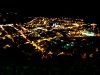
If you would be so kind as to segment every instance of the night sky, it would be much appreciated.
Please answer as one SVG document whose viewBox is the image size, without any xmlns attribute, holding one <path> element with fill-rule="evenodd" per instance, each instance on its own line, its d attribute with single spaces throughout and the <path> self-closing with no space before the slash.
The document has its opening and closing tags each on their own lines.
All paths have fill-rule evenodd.
<svg viewBox="0 0 100 75">
<path fill-rule="evenodd" d="M 9 0 L 2 0 L 0 3 L 2 4 L 0 5 L 1 11 L 20 11 L 24 14 L 28 14 L 36 16 L 45 16 L 56 17 L 60 17 L 62 16 L 67 17 L 71 17 L 82 18 L 89 19 L 95 21 L 99 22 L 98 21 L 99 16 L 99 5 L 97 3 L 99 2 L 91 2 L 93 1 L 89 2 L 85 2 L 79 1 L 81 2 L 77 1 L 78 2 L 73 1 L 69 0 L 71 1 L 40 1 L 24 0 L 22 1 L 18 0 L 10 1 L 12 0 L 7 1 Z"/>
</svg>

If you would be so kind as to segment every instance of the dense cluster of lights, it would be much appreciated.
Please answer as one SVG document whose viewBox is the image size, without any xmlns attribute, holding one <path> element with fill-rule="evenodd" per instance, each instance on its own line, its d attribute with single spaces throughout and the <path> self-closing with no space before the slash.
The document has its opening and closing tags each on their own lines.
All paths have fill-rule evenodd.
<svg viewBox="0 0 100 75">
<path fill-rule="evenodd" d="M 18 47 L 22 46 L 16 42 L 14 38 L 17 37 L 22 37 L 27 41 L 22 44 L 30 44 L 34 47 L 35 47 L 36 52 L 41 52 L 43 56 L 41 57 L 43 58 L 47 58 L 49 54 L 49 57 L 52 57 L 52 54 L 62 55 L 63 54 L 73 56 L 71 55 L 75 52 L 73 51 L 72 53 L 60 51 L 59 50 L 56 52 L 49 50 L 51 51 L 46 51 L 46 49 L 47 45 L 45 41 L 51 42 L 53 40 L 59 38 L 57 39 L 64 37 L 64 35 L 65 33 L 66 37 L 82 37 L 95 36 L 99 36 L 99 28 L 96 35 L 94 32 L 94 29 L 96 29 L 96 24 L 85 24 L 83 20 L 84 19 L 77 19 L 73 20 L 56 18 L 49 18 L 39 17 L 35 17 L 34 19 L 29 22 L 22 24 L 12 24 L 0 25 L 0 37 L 2 40 L 6 39 L 6 37 L 12 40 L 12 42 L 18 44 L 17 48 Z M 74 45 L 73 41 L 71 44 L 67 44 L 61 47 L 67 50 L 68 48 L 69 50 L 69 48 L 74 46 Z M 11 33 L 4 28 L 8 28 L 9 26 L 11 30 L 10 31 L 13 29 L 17 31 L 15 32 Z M 5 49 L 8 47 L 12 47 L 11 46 L 10 44 L 6 44 L 6 45 L 2 47 Z M 30 36 L 31 37 L 36 37 L 37 39 L 30 40 L 28 37 Z M 51 32 L 52 33 L 52 37 L 51 34 L 47 34 L 47 32 Z M 89 28 L 85 28 L 85 26 L 90 26 Z M 64 42 L 64 40 L 59 40 L 62 42 Z M 94 55 L 92 54 L 89 56 L 91 57 Z M 90 29 L 93 32 L 89 32 Z M 55 45 L 57 42 L 54 41 Z M 85 57 L 86 54 L 82 55 Z M 46 36 L 41 36 L 44 34 Z M 62 30 L 63 30 L 63 32 L 59 31 Z M 5 35 L 2 33 L 5 32 Z M 20 42 L 20 39 L 16 39 L 19 40 Z M 25 52 L 24 49 L 23 52 Z M 40 43 L 43 42 L 42 44 Z M 53 35 L 54 33 L 54 37 Z M 63 33 L 64 31 L 64 34 Z M 96 50 L 97 52 L 97 49 Z"/>
</svg>

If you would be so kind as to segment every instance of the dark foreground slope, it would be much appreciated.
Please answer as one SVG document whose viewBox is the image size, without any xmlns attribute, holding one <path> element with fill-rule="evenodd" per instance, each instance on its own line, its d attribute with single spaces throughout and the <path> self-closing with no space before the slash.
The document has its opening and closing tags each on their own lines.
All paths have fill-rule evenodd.
<svg viewBox="0 0 100 75">
<path fill-rule="evenodd" d="M 10 61 L 4 61 L 0 62 L 0 70 L 2 71 L 1 73 L 0 71 L 1 75 L 14 75 L 14 74 L 18 75 L 16 74 L 21 75 L 25 74 L 32 75 L 39 75 L 46 74 L 53 75 L 51 74 L 60 75 L 67 75 L 65 74 L 70 75 L 76 75 L 76 74 L 80 75 L 89 74 L 93 73 L 93 75 L 97 74 L 96 75 L 100 73 L 100 69 L 99 65 L 100 61 L 99 62 L 100 58 L 100 55 L 97 56 L 92 58 L 93 59 L 83 60 L 79 60 L 75 59 L 71 60 L 69 59 L 70 60 L 62 58 L 62 61 L 61 59 L 57 60 L 49 60 L 39 61 L 39 63 L 37 62 L 39 64 L 35 64 L 28 66 L 30 65 L 20 65 L 14 62 Z"/>
<path fill-rule="evenodd" d="M 45 59 L 41 60 L 40 57 L 41 57 L 41 53 L 34 53 L 33 56 L 29 57 L 28 58 L 27 54 L 23 53 L 21 48 L 17 48 L 17 45 L 13 43 L 8 42 L 12 45 L 12 48 L 2 49 L 2 45 L 5 42 L 0 42 L 3 43 L 0 46 L 0 65 L 1 75 L 12 75 L 16 74 L 20 75 L 24 74 L 25 75 L 25 74 L 32 75 L 46 75 L 44 74 L 49 75 L 47 74 L 52 75 L 52 74 L 59 75 L 72 75 L 76 74 L 81 75 L 94 73 L 92 74 L 94 75 L 98 73 L 98 74 L 100 73 L 100 69 L 99 65 L 100 61 L 99 62 L 100 58 L 100 52 L 96 53 L 92 58 L 89 58 L 85 60 L 81 59 L 80 58 L 78 55 L 81 51 L 82 54 L 81 50 L 75 54 L 73 55 L 75 56 L 70 57 L 62 55 L 62 56 L 53 55 L 53 58 L 49 59 Z M 92 38 L 90 39 L 89 37 L 89 41 L 91 41 L 95 40 L 94 42 L 100 43 L 99 40 L 99 38 Z M 31 54 L 31 47 L 29 49 L 29 46 L 27 52 L 29 52 L 29 50 Z M 27 59 L 30 58 L 31 58 L 32 63 L 31 64 L 29 60 Z M 90 49 L 91 49 L 91 50 L 88 50 L 91 52 L 92 49 L 94 47 L 90 46 L 92 47 L 88 49 Z M 95 48 L 95 45 L 93 45 L 94 46 Z"/>
</svg>

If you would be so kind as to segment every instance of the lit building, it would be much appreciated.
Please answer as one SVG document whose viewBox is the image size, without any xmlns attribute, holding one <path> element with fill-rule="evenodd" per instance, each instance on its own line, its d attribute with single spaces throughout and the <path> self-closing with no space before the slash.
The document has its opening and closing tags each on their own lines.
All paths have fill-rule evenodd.
<svg viewBox="0 0 100 75">
<path fill-rule="evenodd" d="M 91 23 L 92 28 L 95 29 L 97 24 L 93 23 L 92 25 Z"/>
<path fill-rule="evenodd" d="M 84 31 L 82 31 L 82 35 L 89 36 L 94 36 L 96 34 L 94 32 Z"/>
</svg>

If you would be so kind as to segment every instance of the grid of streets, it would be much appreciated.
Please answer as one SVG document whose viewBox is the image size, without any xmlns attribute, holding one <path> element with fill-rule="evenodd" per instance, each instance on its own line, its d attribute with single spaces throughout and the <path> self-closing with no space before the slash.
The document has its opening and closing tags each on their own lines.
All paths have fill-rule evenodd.
<svg viewBox="0 0 100 75">
<path fill-rule="evenodd" d="M 33 50 L 36 52 L 41 52 L 43 56 L 41 57 L 44 58 L 52 57 L 52 53 L 53 54 L 61 55 L 64 54 L 72 56 L 72 55 L 75 51 L 70 50 L 76 47 L 76 46 L 81 47 L 82 47 L 93 44 L 93 41 L 85 43 L 84 44 L 82 41 L 83 41 L 87 40 L 85 39 L 83 37 L 89 37 L 100 36 L 99 31 L 100 31 L 99 28 L 96 28 L 97 24 L 93 23 L 94 24 L 85 24 L 83 20 L 84 19 L 74 19 L 58 18 L 50 18 L 38 17 L 34 17 L 34 19 L 29 22 L 22 24 L 10 24 L 0 25 L 0 39 L 2 40 L 9 39 L 11 42 L 16 43 L 18 48 L 22 47 L 22 45 L 31 44 L 34 48 Z M 81 37 L 84 39 L 80 40 L 82 43 L 77 43 L 75 38 L 68 41 L 66 38 L 72 38 L 75 37 Z M 5 49 L 13 46 L 10 46 L 12 45 L 6 43 L 2 48 Z M 86 54 L 85 52 L 82 56 L 85 58 Z M 96 51 L 97 53 L 98 49 L 96 46 Z M 93 56 L 93 52 L 90 56 L 91 57 Z M 25 52 L 24 49 L 23 52 Z"/>
</svg>

